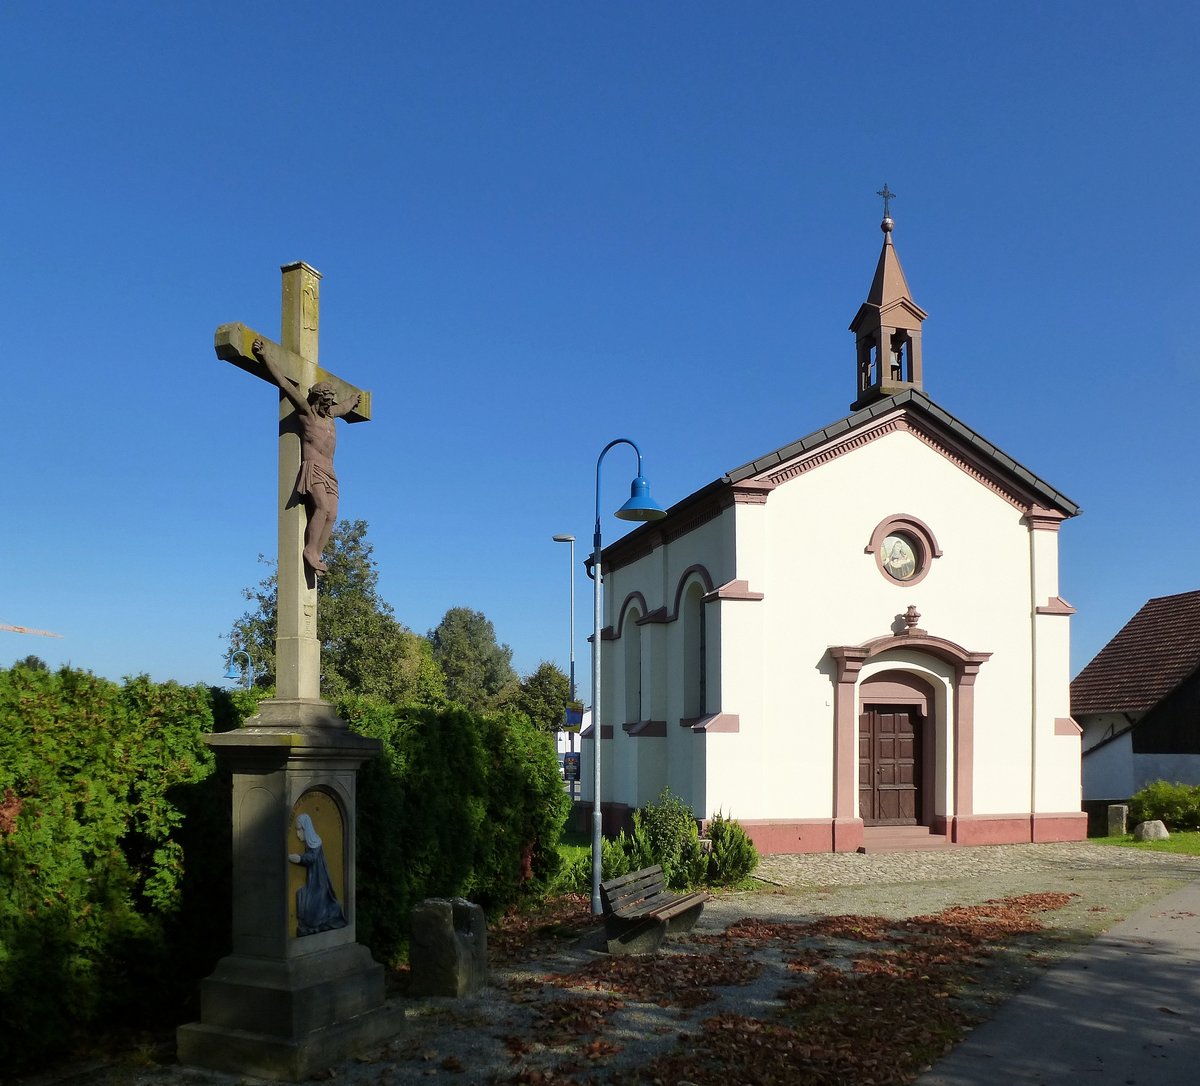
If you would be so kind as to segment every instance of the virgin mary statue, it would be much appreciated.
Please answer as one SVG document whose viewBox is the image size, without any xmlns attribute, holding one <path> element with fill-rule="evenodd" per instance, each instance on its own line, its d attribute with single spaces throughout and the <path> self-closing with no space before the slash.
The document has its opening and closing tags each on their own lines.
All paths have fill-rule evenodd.
<svg viewBox="0 0 1200 1086">
<path fill-rule="evenodd" d="M 310 816 L 305 812 L 296 818 L 296 836 L 305 846 L 303 853 L 289 855 L 290 862 L 306 867 L 306 882 L 296 892 L 297 920 L 297 936 L 303 936 L 347 926 L 347 919 L 333 889 L 324 854 L 322 840 L 316 832 Z"/>
</svg>

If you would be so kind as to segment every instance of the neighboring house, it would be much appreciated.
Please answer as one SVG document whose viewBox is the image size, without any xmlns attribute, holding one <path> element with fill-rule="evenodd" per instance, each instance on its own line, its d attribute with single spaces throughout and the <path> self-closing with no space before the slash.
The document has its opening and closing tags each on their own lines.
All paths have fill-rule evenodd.
<svg viewBox="0 0 1200 1086">
<path fill-rule="evenodd" d="M 1088 810 L 1102 809 L 1107 803 L 1126 800 L 1145 785 L 1159 779 L 1200 785 L 1200 590 L 1150 599 L 1078 675 L 1071 685 L 1072 715 L 1083 728 L 1083 796 Z"/>
<path fill-rule="evenodd" d="M 849 416 L 726 473 L 604 550 L 602 801 L 610 828 L 670 787 L 702 819 L 720 811 L 739 820 L 763 852 L 856 850 L 877 826 L 912 826 L 963 844 L 1082 839 L 1079 729 L 1070 718 L 1068 648 L 1071 607 L 1058 596 L 1058 528 L 1080 510 L 1069 499 L 938 406 L 923 391 L 921 327 L 926 314 L 913 302 L 885 218 L 883 247 L 868 297 L 854 318 L 845 371 L 857 390 Z M 590 806 L 595 729 L 583 741 L 583 799 Z"/>
</svg>

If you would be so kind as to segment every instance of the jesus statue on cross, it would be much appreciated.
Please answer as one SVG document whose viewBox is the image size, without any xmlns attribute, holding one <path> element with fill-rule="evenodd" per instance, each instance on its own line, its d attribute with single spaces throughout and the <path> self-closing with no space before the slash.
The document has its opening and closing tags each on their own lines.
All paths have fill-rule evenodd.
<svg viewBox="0 0 1200 1086">
<path fill-rule="evenodd" d="M 298 383 L 285 376 L 272 356 L 273 345 L 257 337 L 252 344 L 252 353 L 268 372 L 274 382 L 295 407 L 301 446 L 301 464 L 295 487 L 295 495 L 305 502 L 308 514 L 303 553 L 305 563 L 315 576 L 322 576 L 327 570 L 321 556 L 329 541 L 336 519 L 338 504 L 338 485 L 333 465 L 336 437 L 335 419 L 346 415 L 359 406 L 361 393 L 340 403 L 335 402 L 336 391 L 330 382 L 320 381 L 309 389 L 306 397 L 300 394 Z"/>
</svg>

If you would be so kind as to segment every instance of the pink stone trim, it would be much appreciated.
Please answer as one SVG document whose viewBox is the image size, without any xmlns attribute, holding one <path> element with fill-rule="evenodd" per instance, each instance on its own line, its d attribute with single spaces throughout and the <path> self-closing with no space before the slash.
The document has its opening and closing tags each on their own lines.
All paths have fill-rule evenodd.
<svg viewBox="0 0 1200 1086">
<path fill-rule="evenodd" d="M 614 733 L 613 725 L 607 724 L 601 726 L 601 740 L 612 740 Z M 590 725 L 579 732 L 580 739 L 592 739 L 595 725 Z"/>
<path fill-rule="evenodd" d="M 735 504 L 765 504 L 770 494 L 777 486 L 774 482 L 762 479 L 747 479 L 735 484 L 731 487 Z"/>
<path fill-rule="evenodd" d="M 1071 717 L 1060 717 L 1055 719 L 1055 735 L 1080 736 L 1083 730 L 1081 726 Z"/>
<path fill-rule="evenodd" d="M 739 714 L 717 713 L 686 720 L 680 719 L 681 726 L 688 726 L 695 734 L 708 733 L 735 733 L 740 732 L 740 718 Z"/>
<path fill-rule="evenodd" d="M 648 720 L 621 724 L 622 728 L 629 736 L 641 738 L 649 737 L 666 738 L 666 722 L 662 720 Z"/>
<path fill-rule="evenodd" d="M 674 600 L 674 609 L 670 619 L 676 620 L 680 612 L 682 598 L 689 581 L 694 575 L 698 576 L 705 594 L 710 593 L 713 588 L 713 579 L 705 566 L 700 564 L 693 564 L 683 571 L 677 583 Z"/>
<path fill-rule="evenodd" d="M 1033 814 L 1032 840 L 1037 843 L 1044 843 L 1064 841 L 1081 841 L 1087 839 L 1087 815 L 1083 811 L 1048 814 Z"/>
<path fill-rule="evenodd" d="M 878 638 L 857 646 L 832 646 L 828 652 L 837 665 L 834 714 L 834 798 L 835 818 L 844 819 L 858 817 L 858 799 L 854 779 L 857 759 L 858 701 L 856 687 L 857 677 L 866 660 L 895 648 L 915 649 L 950 663 L 956 669 L 955 698 L 953 771 L 955 788 L 955 815 L 965 816 L 971 814 L 973 802 L 974 683 L 980 666 L 990 658 L 991 653 L 971 652 L 952 642 L 914 629 L 905 634 Z"/>
<path fill-rule="evenodd" d="M 874 529 L 863 553 L 874 555 L 878 569 L 889 583 L 902 587 L 914 586 L 923 580 L 931 568 L 933 560 L 941 557 L 943 553 L 929 527 L 920 519 L 910 514 L 895 514 L 884 519 Z M 898 530 L 915 537 L 923 553 L 913 576 L 903 581 L 895 579 L 883 566 L 882 546 L 886 536 Z"/>
<path fill-rule="evenodd" d="M 674 616 L 668 617 L 667 607 L 663 606 L 645 614 L 640 618 L 635 620 L 635 624 L 639 626 L 653 624 L 662 624 L 671 621 Z"/>
<path fill-rule="evenodd" d="M 1025 510 L 1025 518 L 1030 530 L 1042 530 L 1054 532 L 1058 532 L 1062 522 L 1067 517 L 1061 512 L 1034 504 L 1032 504 Z"/>
<path fill-rule="evenodd" d="M 702 600 L 706 603 L 718 600 L 762 601 L 765 597 L 763 592 L 750 592 L 747 580 L 732 580 L 707 593 Z"/>
<path fill-rule="evenodd" d="M 637 606 L 642 616 L 648 615 L 649 609 L 644 596 L 640 591 L 635 590 L 627 595 L 621 605 L 618 613 L 619 617 L 615 632 L 611 638 L 605 637 L 602 631 L 602 639 L 611 640 L 619 639 L 623 633 L 623 628 L 627 614 L 632 606 Z M 612 629 L 611 626 L 605 629 Z"/>
<path fill-rule="evenodd" d="M 965 845 L 982 845 L 1086 840 L 1087 831 L 1087 815 L 1081 811 L 1055 813 L 1013 814 L 958 816 L 951 823 L 951 837 L 955 843 Z"/>
<path fill-rule="evenodd" d="M 902 407 L 896 414 L 884 417 L 875 423 L 849 433 L 845 439 L 821 447 L 806 457 L 802 454 L 799 458 L 786 466 L 768 474 L 769 480 L 777 485 L 885 436 L 897 432 L 909 432 L 972 478 L 998 495 L 1025 514 L 1032 506 L 1030 498 L 1003 484 L 977 466 L 968 452 L 937 436 L 918 417 L 905 413 Z"/>
<path fill-rule="evenodd" d="M 834 851 L 853 852 L 862 845 L 862 822 L 857 819 L 841 820 L 817 819 L 775 820 L 767 819 L 737 819 L 762 855 L 826 853 Z"/>
<path fill-rule="evenodd" d="M 1045 605 L 1040 605 L 1035 608 L 1036 614 L 1057 615 L 1072 615 L 1076 613 L 1076 609 L 1059 596 L 1056 596 L 1049 599 Z"/>
</svg>

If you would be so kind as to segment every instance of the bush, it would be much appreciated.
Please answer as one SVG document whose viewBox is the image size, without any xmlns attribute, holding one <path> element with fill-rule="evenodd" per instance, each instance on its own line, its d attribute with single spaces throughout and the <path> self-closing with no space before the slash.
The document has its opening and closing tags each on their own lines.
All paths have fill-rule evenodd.
<svg viewBox="0 0 1200 1086">
<path fill-rule="evenodd" d="M 738 822 L 725 818 L 720 811 L 709 822 L 708 833 L 711 844 L 708 868 L 708 880 L 711 884 L 724 886 L 735 885 L 747 877 L 759 864 L 759 855 L 748 835 Z"/>
<path fill-rule="evenodd" d="M 685 889 L 703 880 L 704 868 L 697 824 L 689 806 L 668 788 L 664 788 L 656 802 L 647 805 L 635 814 L 635 833 L 639 817 L 641 834 L 637 842 L 642 858 L 661 865 L 667 885 L 674 889 Z"/>
<path fill-rule="evenodd" d="M 202 738 L 212 727 L 211 696 L 207 688 L 152 683 L 144 676 L 116 684 L 67 667 L 57 672 L 20 665 L 0 673 L 0 1063 L 9 1071 L 28 1066 L 50 1050 L 61 1054 L 90 1024 L 118 1018 L 156 1024 L 169 1019 L 193 984 L 176 966 L 170 940 L 189 900 L 188 862 L 180 833 L 187 806 L 182 797 L 213 773 L 213 759 Z M 190 931 L 185 953 L 213 964 L 212 945 Z M 220 891 L 219 885 L 208 887 L 208 912 Z"/>
<path fill-rule="evenodd" d="M 1151 783 L 1134 795 L 1130 801 L 1130 819 L 1133 824 L 1153 820 L 1161 820 L 1170 830 L 1200 830 L 1200 785 L 1195 786 L 1159 780 Z"/>
<path fill-rule="evenodd" d="M 360 939 L 381 961 L 393 962 L 405 952 L 411 908 L 425 897 L 466 896 L 495 913 L 519 901 L 541 899 L 557 878 L 561 862 L 556 846 L 570 805 L 562 788 L 552 739 L 536 729 L 522 713 L 479 715 L 458 707 L 397 709 L 375 698 L 344 701 L 339 710 L 359 733 L 383 741 L 383 754 L 363 767 L 358 783 L 358 930 Z"/>
</svg>

